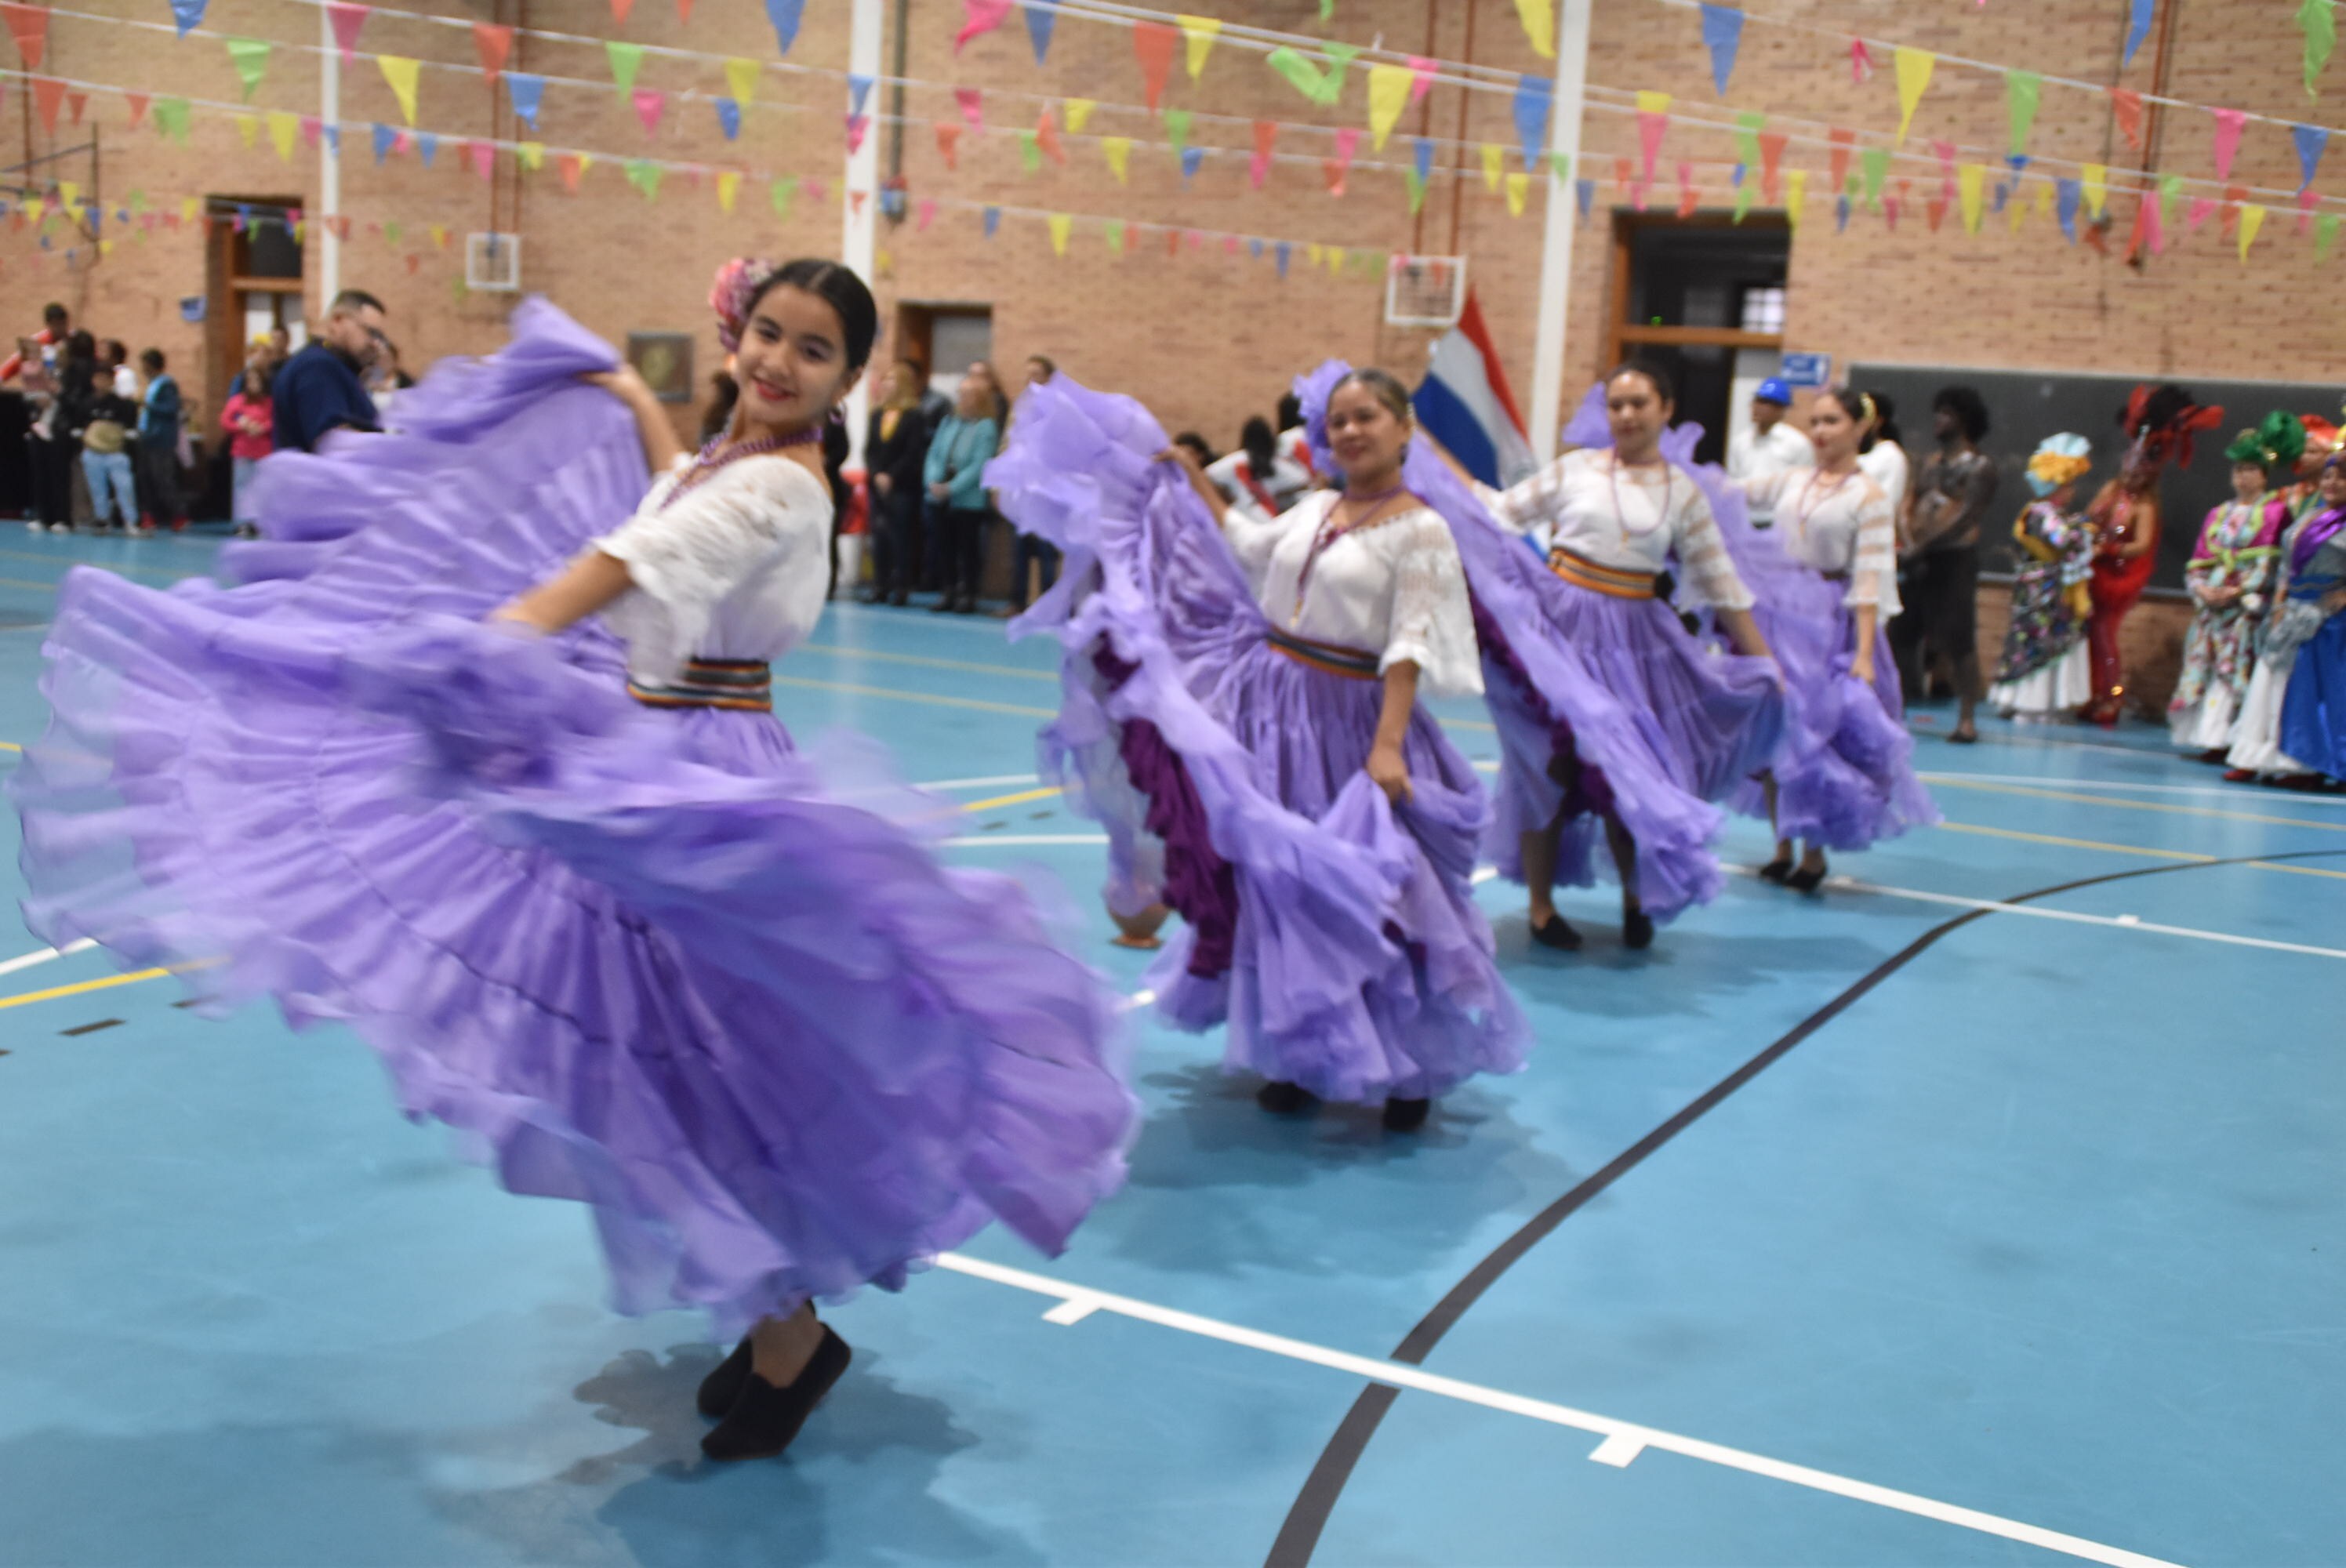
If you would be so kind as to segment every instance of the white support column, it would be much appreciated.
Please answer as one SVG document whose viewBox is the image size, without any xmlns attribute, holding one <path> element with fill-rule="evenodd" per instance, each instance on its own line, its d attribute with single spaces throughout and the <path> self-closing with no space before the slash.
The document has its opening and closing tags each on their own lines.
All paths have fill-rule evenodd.
<svg viewBox="0 0 2346 1568">
<path fill-rule="evenodd" d="M 1562 156 L 1570 176 L 1548 190 L 1535 333 L 1530 441 L 1534 453 L 1543 463 L 1555 456 L 1562 419 L 1565 348 L 1572 275 L 1574 240 L 1578 219 L 1575 179 L 1577 176 L 1594 0 L 1561 0 L 1549 142 L 1551 153 Z"/>
<path fill-rule="evenodd" d="M 875 282 L 878 209 L 877 173 L 880 136 L 867 133 L 859 148 L 846 158 L 843 216 L 842 260 L 869 284 Z M 852 0 L 849 72 L 875 81 L 880 76 L 885 0 Z M 846 411 L 852 462 L 860 462 L 869 411 L 872 367 L 867 367 L 865 375 L 851 395 Z M 875 85 L 873 97 L 864 107 L 876 117 L 878 91 Z"/>
<path fill-rule="evenodd" d="M 341 215 L 341 168 L 338 151 L 340 117 L 341 58 L 330 12 L 321 7 L 320 13 L 321 45 L 320 118 L 332 138 L 321 135 L 320 145 L 319 210 L 312 220 L 318 238 L 320 299 L 314 314 L 305 311 L 305 331 L 322 321 L 326 306 L 341 290 L 341 242 L 328 219 Z"/>
</svg>

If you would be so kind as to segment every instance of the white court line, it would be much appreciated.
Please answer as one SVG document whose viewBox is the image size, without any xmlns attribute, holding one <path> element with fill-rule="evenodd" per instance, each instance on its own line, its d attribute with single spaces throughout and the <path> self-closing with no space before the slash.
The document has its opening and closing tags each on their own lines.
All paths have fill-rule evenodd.
<svg viewBox="0 0 2346 1568">
<path fill-rule="evenodd" d="M 1105 846 L 1108 840 L 1105 834 L 1039 835 L 1011 835 L 981 834 L 949 838 L 943 841 L 948 848 L 987 845 L 1008 846 L 1077 845 Z"/>
<path fill-rule="evenodd" d="M 46 948 L 0 962 L 0 976 L 14 973 L 66 956 L 90 950 L 97 945 L 94 940 L 86 938 L 69 943 L 62 948 Z"/>
<path fill-rule="evenodd" d="M 2345 950 L 2160 924 L 2130 914 L 2114 917 L 1873 884 L 1851 878 L 1832 877 L 1823 885 L 1831 889 L 2040 919 L 2096 925 L 2300 954 L 2346 960 Z"/>
<path fill-rule="evenodd" d="M 947 1252 L 936 1259 L 940 1268 L 1055 1299 L 1058 1304 L 1044 1315 L 1054 1323 L 1071 1324 L 1103 1311 L 1174 1330 L 1316 1366 L 1354 1377 L 1599 1435 L 1603 1440 L 1588 1457 L 1598 1462 L 1624 1468 L 1648 1448 L 2120 1568 L 2178 1568 L 2159 1559 L 2002 1517 L 1682 1435 L 1427 1372 L 1421 1368 L 1340 1351 Z"/>
<path fill-rule="evenodd" d="M 2213 797 L 2242 802 L 2271 799 L 2274 793 L 2249 794 L 2247 786 L 2178 786 L 2118 782 L 2096 779 L 2059 779 L 2047 777 L 1951 771 L 1918 771 L 1917 777 L 1927 782 L 1993 782 L 2076 790 L 2088 789 Z M 2320 805 L 2334 809 L 2346 809 L 2346 798 L 2297 791 L 2281 791 L 2276 803 Z"/>
</svg>

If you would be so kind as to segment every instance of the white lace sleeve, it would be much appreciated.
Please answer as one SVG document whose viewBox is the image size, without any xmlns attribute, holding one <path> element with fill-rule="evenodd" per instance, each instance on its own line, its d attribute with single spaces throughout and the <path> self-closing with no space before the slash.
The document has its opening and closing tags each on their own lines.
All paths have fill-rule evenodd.
<svg viewBox="0 0 2346 1568">
<path fill-rule="evenodd" d="M 794 459 L 774 456 L 745 460 L 709 479 L 663 510 L 649 504 L 621 527 L 589 546 L 625 564 L 634 590 L 615 603 L 607 618 L 631 643 L 631 667 L 657 674 L 671 674 L 700 654 L 717 607 L 756 569 L 784 548 L 801 509 L 817 508 L 825 514 L 820 532 L 827 538 L 829 498 L 822 482 Z M 652 492 L 656 498 L 667 490 L 665 483 Z"/>
<path fill-rule="evenodd" d="M 1754 603 L 1726 550 L 1708 503 L 1698 489 L 1691 489 L 1671 521 L 1674 547 L 1695 596 L 1714 609 L 1746 610 Z"/>
<path fill-rule="evenodd" d="M 1495 523 L 1507 533 L 1520 536 L 1554 521 L 1564 504 L 1566 465 L 1573 454 L 1567 453 L 1502 492 L 1475 481 L 1474 491 Z"/>
<path fill-rule="evenodd" d="M 1883 624 L 1902 612 L 1902 607 L 1896 584 L 1895 510 L 1893 503 L 1878 485 L 1868 481 L 1857 504 L 1858 514 L 1850 580 L 1844 601 L 1851 607 L 1871 605 L 1877 609 L 1877 624 Z"/>
<path fill-rule="evenodd" d="M 1422 688 L 1436 696 L 1474 696 L 1484 691 L 1471 605 L 1462 563 L 1447 524 L 1429 509 L 1392 523 L 1393 583 L 1389 632 L 1380 662 L 1380 673 L 1402 661 L 1417 664 Z"/>
</svg>

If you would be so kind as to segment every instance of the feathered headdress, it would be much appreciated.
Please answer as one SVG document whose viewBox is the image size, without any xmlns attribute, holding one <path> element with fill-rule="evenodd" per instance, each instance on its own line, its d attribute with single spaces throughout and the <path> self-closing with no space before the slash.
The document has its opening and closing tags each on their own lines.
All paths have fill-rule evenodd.
<svg viewBox="0 0 2346 1568">
<path fill-rule="evenodd" d="M 2047 438 L 2031 457 L 2026 468 L 2026 479 L 2033 492 L 2041 498 L 2082 477 L 2091 467 L 2090 443 L 2086 437 L 2071 433 L 2061 433 Z"/>
<path fill-rule="evenodd" d="M 2307 451 L 2308 431 L 2299 417 L 2284 411 L 2273 411 L 2254 429 L 2243 430 L 2225 451 L 2227 460 L 2235 464 L 2250 464 L 2269 468 L 2280 464 L 2292 464 Z"/>
<path fill-rule="evenodd" d="M 2171 455 L 2188 467 L 2193 453 L 2193 437 L 2197 433 L 2216 427 L 2222 422 L 2221 407 L 2204 408 L 2196 405 L 2188 391 L 2173 383 L 2137 385 L 2118 421 L 2132 443 L 2127 458 L 2129 466 L 2157 468 Z"/>
<path fill-rule="evenodd" d="M 780 270 L 777 264 L 761 259 L 736 258 L 722 264 L 715 274 L 709 302 L 718 318 L 719 342 L 729 354 L 738 351 L 750 304 L 765 283 Z"/>
</svg>

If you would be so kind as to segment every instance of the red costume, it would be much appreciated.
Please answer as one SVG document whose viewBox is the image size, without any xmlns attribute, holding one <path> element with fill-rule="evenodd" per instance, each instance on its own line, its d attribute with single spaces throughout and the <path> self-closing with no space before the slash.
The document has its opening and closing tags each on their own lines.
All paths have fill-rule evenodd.
<svg viewBox="0 0 2346 1568">
<path fill-rule="evenodd" d="M 2160 514 L 2155 479 L 2170 453 L 2188 465 L 2192 456 L 2192 434 L 2220 423 L 2222 409 L 2196 407 L 2187 391 L 2170 384 L 2137 387 L 2118 422 L 2132 440 L 2120 476 L 2105 484 L 2087 511 L 2096 536 L 2091 584 L 2092 612 L 2086 623 L 2095 696 L 2086 716 L 2106 728 L 2116 725 L 2126 687 L 2118 638 L 2122 624 L 2147 585 L 2157 565 Z M 2150 482 L 2137 491 L 2127 486 L 2128 474 L 2148 474 Z"/>
</svg>

